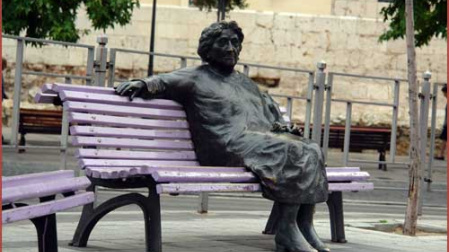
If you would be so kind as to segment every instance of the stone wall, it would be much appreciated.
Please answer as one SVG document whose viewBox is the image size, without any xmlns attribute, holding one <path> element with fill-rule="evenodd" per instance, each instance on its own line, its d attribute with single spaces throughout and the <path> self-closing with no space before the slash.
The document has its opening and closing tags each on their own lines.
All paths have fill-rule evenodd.
<svg viewBox="0 0 449 252">
<path fill-rule="evenodd" d="M 247 11 L 235 11 L 230 14 L 230 19 L 236 20 L 242 27 L 245 34 L 241 62 L 314 70 L 317 62 L 324 59 L 327 63 L 327 71 L 400 78 L 406 78 L 406 46 L 403 40 L 378 43 L 378 37 L 387 26 L 378 19 L 347 16 L 342 12 L 345 1 L 348 5 L 351 0 L 334 0 L 335 16 Z M 216 13 L 201 12 L 194 8 L 158 6 L 155 50 L 159 52 L 189 56 L 195 56 L 199 35 L 202 29 L 216 19 Z M 35 68 L 44 71 L 83 73 L 87 58 L 87 51 L 83 49 L 69 49 L 59 46 L 45 46 L 41 48 L 26 48 L 25 60 L 28 68 Z M 151 6 L 143 5 L 134 12 L 132 24 L 105 31 L 109 38 L 108 48 L 124 48 L 148 51 L 151 17 Z M 335 77 L 333 98 L 393 103 L 393 82 L 365 80 L 357 78 Z M 446 40 L 434 39 L 430 45 L 417 50 L 419 76 L 426 70 L 432 71 L 432 81 L 446 82 Z M 277 87 L 269 88 L 270 93 L 297 95 L 306 95 L 307 74 L 251 68 L 250 76 L 259 79 L 274 79 L 279 81 Z M 391 109 L 356 105 L 353 110 L 353 123 L 365 125 L 389 125 L 391 121 Z M 145 75 L 148 60 L 147 56 L 119 53 L 117 57 L 117 71 L 122 79 Z M 11 64 L 7 72 L 7 83 L 12 83 L 15 52 L 15 41 L 4 39 L 3 54 Z M 407 84 L 402 81 L 400 92 L 399 125 L 407 125 L 409 121 L 407 109 Z M 156 72 L 170 71 L 179 67 L 179 60 L 175 59 L 155 57 Z M 345 120 L 345 104 L 333 104 L 332 109 L 332 119 L 336 124 Z M 51 79 L 26 76 L 24 80 L 25 90 Z M 296 102 L 294 120 L 303 120 L 304 102 Z M 84 12 L 80 11 L 77 22 L 80 29 L 91 27 Z M 99 32 L 93 32 L 81 39 L 80 43 L 94 45 Z M 443 121 L 445 100 L 441 99 L 438 105 L 438 126 Z M 8 85 L 7 92 L 11 94 L 13 85 Z M 189 65 L 199 64 L 199 61 L 188 61 Z"/>
</svg>

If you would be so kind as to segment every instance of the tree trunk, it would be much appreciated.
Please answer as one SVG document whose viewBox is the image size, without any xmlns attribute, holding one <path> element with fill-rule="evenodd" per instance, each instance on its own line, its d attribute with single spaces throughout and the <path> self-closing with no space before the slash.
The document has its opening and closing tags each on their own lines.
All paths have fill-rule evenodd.
<svg viewBox="0 0 449 252">
<path fill-rule="evenodd" d="M 418 116 L 418 104 L 417 100 L 418 96 L 418 86 L 416 72 L 416 59 L 414 33 L 414 25 L 413 0 L 405 0 L 406 4 L 406 38 L 407 48 L 408 70 L 409 94 L 409 105 L 410 127 L 410 149 L 409 182 L 408 199 L 403 233 L 407 235 L 415 235 L 416 231 L 418 214 L 418 205 L 420 194 L 421 172 L 421 168 L 419 144 L 420 139 L 418 125 L 419 127 Z"/>
</svg>

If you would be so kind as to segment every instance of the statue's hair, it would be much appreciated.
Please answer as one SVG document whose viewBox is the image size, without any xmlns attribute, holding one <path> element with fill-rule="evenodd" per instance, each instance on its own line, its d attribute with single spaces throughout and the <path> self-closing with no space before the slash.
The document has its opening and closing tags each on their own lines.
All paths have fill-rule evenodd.
<svg viewBox="0 0 449 252">
<path fill-rule="evenodd" d="M 199 41 L 199 45 L 197 51 L 198 55 L 200 56 L 203 61 L 208 62 L 208 53 L 216 39 L 220 36 L 223 30 L 228 29 L 234 31 L 237 35 L 239 39 L 240 46 L 244 40 L 244 36 L 241 29 L 235 21 L 222 21 L 211 24 L 208 28 L 207 26 L 202 32 Z M 239 49 L 241 50 L 241 45 Z"/>
</svg>

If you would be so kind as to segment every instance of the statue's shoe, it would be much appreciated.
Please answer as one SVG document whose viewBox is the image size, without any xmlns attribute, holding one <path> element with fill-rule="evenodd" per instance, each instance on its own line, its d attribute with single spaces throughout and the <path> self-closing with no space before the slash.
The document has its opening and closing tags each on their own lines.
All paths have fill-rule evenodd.
<svg viewBox="0 0 449 252">
<path fill-rule="evenodd" d="M 329 252 L 331 251 L 321 240 L 316 233 L 316 232 L 313 226 L 309 225 L 305 227 L 303 226 L 302 226 L 299 228 L 304 237 L 310 245 L 314 248 L 319 252 Z"/>
</svg>

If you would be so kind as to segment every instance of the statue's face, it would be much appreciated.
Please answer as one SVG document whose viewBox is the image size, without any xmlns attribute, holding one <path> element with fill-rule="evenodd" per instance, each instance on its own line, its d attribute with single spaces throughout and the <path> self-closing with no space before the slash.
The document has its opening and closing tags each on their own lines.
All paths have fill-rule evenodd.
<svg viewBox="0 0 449 252">
<path fill-rule="evenodd" d="M 227 68 L 231 67 L 233 68 L 237 63 L 241 45 L 238 37 L 236 33 L 229 29 L 224 29 L 220 36 L 215 40 L 213 45 L 209 52 L 209 62 L 218 66 Z"/>
</svg>

